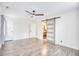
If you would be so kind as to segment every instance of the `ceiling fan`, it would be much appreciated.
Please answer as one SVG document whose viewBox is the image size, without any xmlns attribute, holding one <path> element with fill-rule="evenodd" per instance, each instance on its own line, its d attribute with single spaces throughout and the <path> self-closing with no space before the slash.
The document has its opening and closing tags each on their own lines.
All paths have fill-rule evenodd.
<svg viewBox="0 0 79 59">
<path fill-rule="evenodd" d="M 37 16 L 44 16 L 44 14 L 35 14 L 35 10 L 34 10 L 31 12 L 30 12 L 26 10 L 24 11 L 32 15 Z"/>
</svg>

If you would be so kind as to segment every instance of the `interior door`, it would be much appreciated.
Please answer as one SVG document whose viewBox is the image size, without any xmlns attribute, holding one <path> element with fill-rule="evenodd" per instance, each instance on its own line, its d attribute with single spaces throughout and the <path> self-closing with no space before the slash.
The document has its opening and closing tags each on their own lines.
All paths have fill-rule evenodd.
<svg viewBox="0 0 79 59">
<path fill-rule="evenodd" d="M 35 23 L 34 22 L 30 24 L 30 38 L 35 38 Z"/>
<path fill-rule="evenodd" d="M 13 21 L 12 20 L 8 20 L 8 18 L 6 18 L 7 22 L 6 26 L 7 24 L 7 30 L 6 28 L 7 32 L 5 41 L 15 40 L 14 39 L 14 32 Z"/>
</svg>

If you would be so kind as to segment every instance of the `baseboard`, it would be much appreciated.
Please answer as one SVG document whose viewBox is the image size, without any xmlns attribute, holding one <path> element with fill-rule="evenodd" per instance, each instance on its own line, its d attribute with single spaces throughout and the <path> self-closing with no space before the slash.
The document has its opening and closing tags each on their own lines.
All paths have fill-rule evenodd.
<svg viewBox="0 0 79 59">
<path fill-rule="evenodd" d="M 55 45 L 57 45 L 65 47 L 72 49 L 77 50 L 79 51 L 79 49 L 70 47 L 65 45 L 57 44 Z"/>
<path fill-rule="evenodd" d="M 31 38 L 21 38 L 22 39 L 10 40 L 10 41 L 23 40 L 24 39 L 25 40 L 25 39 L 36 39 L 35 37 L 31 37 Z M 38 39 L 38 38 L 37 38 Z M 5 42 L 6 42 L 6 41 Z"/>
</svg>

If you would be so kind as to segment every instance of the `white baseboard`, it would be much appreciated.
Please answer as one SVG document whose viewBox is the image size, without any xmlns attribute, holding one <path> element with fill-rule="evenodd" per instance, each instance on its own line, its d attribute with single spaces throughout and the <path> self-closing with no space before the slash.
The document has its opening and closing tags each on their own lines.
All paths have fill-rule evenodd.
<svg viewBox="0 0 79 59">
<path fill-rule="evenodd" d="M 55 43 L 58 45 L 66 47 L 77 50 L 79 50 L 78 48 L 71 47 L 63 44 L 61 44 Z"/>
</svg>

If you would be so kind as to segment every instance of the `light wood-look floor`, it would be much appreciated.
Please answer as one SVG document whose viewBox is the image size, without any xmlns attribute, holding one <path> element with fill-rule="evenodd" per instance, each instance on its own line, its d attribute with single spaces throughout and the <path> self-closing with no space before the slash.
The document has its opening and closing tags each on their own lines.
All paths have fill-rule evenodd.
<svg viewBox="0 0 79 59">
<path fill-rule="evenodd" d="M 1 50 L 0 48 L 0 55 L 5 56 L 43 56 L 42 53 L 42 44 L 41 46 L 42 43 L 39 39 L 38 41 L 38 45 L 37 46 L 39 47 L 35 47 L 35 45 L 34 41 L 35 43 L 34 39 L 23 39 L 21 40 L 12 41 L 8 42 L 5 42 L 5 44 L 2 48 Z M 55 45 L 49 41 L 48 40 L 47 45 L 46 51 L 47 50 L 46 56 L 79 56 L 79 51 L 66 47 L 61 46 L 57 45 Z"/>
</svg>

